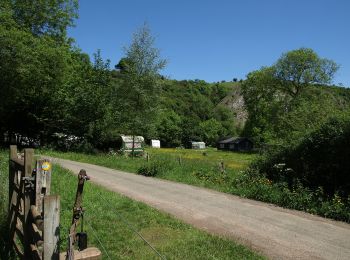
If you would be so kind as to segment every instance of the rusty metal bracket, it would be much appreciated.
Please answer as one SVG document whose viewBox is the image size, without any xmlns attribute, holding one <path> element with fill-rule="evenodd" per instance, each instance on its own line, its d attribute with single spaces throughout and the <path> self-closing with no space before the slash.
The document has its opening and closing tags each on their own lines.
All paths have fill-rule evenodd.
<svg viewBox="0 0 350 260">
<path fill-rule="evenodd" d="M 85 170 L 81 169 L 78 175 L 78 184 L 76 194 L 75 202 L 73 207 L 73 211 L 72 222 L 69 233 L 68 241 L 68 245 L 66 257 L 66 260 L 73 260 L 74 258 L 74 244 L 75 244 L 77 240 L 76 233 L 77 235 L 76 229 L 79 223 L 80 218 L 81 219 L 84 212 L 84 208 L 82 206 L 82 197 L 85 180 L 86 181 L 90 179 Z"/>
</svg>

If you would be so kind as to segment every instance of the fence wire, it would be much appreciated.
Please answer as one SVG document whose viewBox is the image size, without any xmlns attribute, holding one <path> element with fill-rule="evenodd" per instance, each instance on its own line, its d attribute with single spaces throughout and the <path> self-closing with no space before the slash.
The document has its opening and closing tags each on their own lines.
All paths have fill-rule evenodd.
<svg viewBox="0 0 350 260">
<path fill-rule="evenodd" d="M 102 248 L 106 254 L 108 258 L 108 259 L 112 259 L 111 258 L 108 253 L 108 252 L 99 238 L 96 231 L 92 226 L 93 225 L 90 225 L 89 221 L 86 221 L 86 224 L 90 227 L 93 232 L 92 232 L 94 236 L 98 241 Z"/>
<path fill-rule="evenodd" d="M 164 256 L 152 246 L 150 242 L 139 233 L 134 226 L 130 223 L 116 210 L 114 210 L 116 214 L 119 218 L 131 232 L 133 232 L 138 235 L 153 252 L 158 255 L 160 259 L 166 260 L 166 257 Z M 96 194 L 107 204 L 111 204 L 98 192 Z"/>
</svg>

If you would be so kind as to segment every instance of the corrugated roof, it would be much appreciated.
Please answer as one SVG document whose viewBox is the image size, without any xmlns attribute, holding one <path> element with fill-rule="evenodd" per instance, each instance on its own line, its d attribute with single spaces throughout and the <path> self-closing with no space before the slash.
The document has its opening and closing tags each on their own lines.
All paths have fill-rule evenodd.
<svg viewBox="0 0 350 260">
<path fill-rule="evenodd" d="M 126 143 L 134 142 L 133 141 L 133 136 L 121 135 L 122 140 Z M 134 138 L 135 142 L 144 142 L 144 137 L 142 136 L 135 136 Z"/>
<path fill-rule="evenodd" d="M 242 141 L 247 140 L 251 142 L 249 138 L 243 137 L 233 137 L 219 141 L 217 142 L 221 144 L 230 143 L 238 143 Z"/>
</svg>

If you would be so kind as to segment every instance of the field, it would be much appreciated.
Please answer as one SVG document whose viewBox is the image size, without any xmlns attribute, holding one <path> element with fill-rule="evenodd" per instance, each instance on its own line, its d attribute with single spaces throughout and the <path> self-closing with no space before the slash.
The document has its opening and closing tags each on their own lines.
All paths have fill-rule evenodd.
<svg viewBox="0 0 350 260">
<path fill-rule="evenodd" d="M 83 206 L 87 209 L 84 218 L 84 228 L 88 234 L 89 246 L 95 246 L 101 249 L 105 259 L 156 259 L 157 255 L 146 245 L 128 225 L 130 225 L 144 237 L 163 255 L 168 259 L 263 259 L 246 248 L 226 239 L 211 235 L 205 232 L 197 230 L 188 225 L 181 222 L 142 203 L 136 202 L 88 182 L 84 189 Z M 70 223 L 77 182 L 77 178 L 68 171 L 54 164 L 52 186 L 52 194 L 61 194 L 61 251 L 66 249 L 68 229 Z M 0 168 L 1 194 L 0 204 L 1 208 L 0 223 L 1 228 L 0 253 L 1 259 L 12 259 L 5 252 L 6 238 L 2 235 L 6 233 L 7 191 L 8 156 L 7 152 L 2 151 Z M 134 158 L 134 162 L 139 160 Z"/>
<path fill-rule="evenodd" d="M 256 154 L 237 153 L 218 151 L 216 149 L 198 150 L 176 149 L 161 149 L 146 149 L 150 156 L 149 162 L 144 158 L 132 158 L 121 156 L 101 154 L 93 155 L 89 155 L 78 153 L 64 153 L 49 151 L 43 151 L 41 152 L 54 156 L 78 161 L 85 162 L 145 175 L 212 189 L 223 192 L 237 195 L 243 197 L 270 203 L 287 208 L 299 210 L 333 219 L 350 222 L 349 199 L 341 200 L 337 193 L 333 196 L 327 196 L 319 189 L 314 191 L 299 184 L 289 187 L 287 183 L 282 181 L 276 181 L 269 179 L 265 176 L 251 169 L 248 171 L 244 171 L 251 162 L 260 156 Z M 221 167 L 221 161 L 224 165 L 224 172 Z"/>
<path fill-rule="evenodd" d="M 92 155 L 68 152 L 64 153 L 53 151 L 41 151 L 41 153 L 55 157 L 90 163 L 107 167 L 150 176 L 213 189 L 225 192 L 231 192 L 233 188 L 231 184 L 257 155 L 244 153 L 237 153 L 221 151 L 212 148 L 204 150 L 174 149 L 169 149 L 165 148 L 159 149 L 153 149 L 149 148 L 145 151 L 149 154 L 149 162 L 143 157 L 132 158 L 123 156 L 102 154 Z"/>
</svg>

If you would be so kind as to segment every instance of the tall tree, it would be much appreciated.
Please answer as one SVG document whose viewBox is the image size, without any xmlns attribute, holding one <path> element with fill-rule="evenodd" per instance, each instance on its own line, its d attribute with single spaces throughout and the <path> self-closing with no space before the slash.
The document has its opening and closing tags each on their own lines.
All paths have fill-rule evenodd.
<svg viewBox="0 0 350 260">
<path fill-rule="evenodd" d="M 282 90 L 286 91 L 290 96 L 295 97 L 299 95 L 301 91 L 310 84 L 330 84 L 339 66 L 334 61 L 319 57 L 312 49 L 306 48 L 302 48 L 282 54 L 281 58 L 273 66 L 275 78 L 280 80 Z"/>
<path fill-rule="evenodd" d="M 134 33 L 131 45 L 125 49 L 126 56 L 123 60 L 123 68 L 127 68 L 123 72 L 123 82 L 118 90 L 118 102 L 121 107 L 121 111 L 124 111 L 121 116 L 121 121 L 126 131 L 133 135 L 141 134 L 149 138 L 152 133 L 153 127 L 159 101 L 160 87 L 159 81 L 160 77 L 158 72 L 166 66 L 166 61 L 160 57 L 159 49 L 154 47 L 155 39 L 151 34 L 150 28 L 146 24 Z"/>
<path fill-rule="evenodd" d="M 299 137 L 308 129 L 313 129 L 318 125 L 321 118 L 325 118 L 325 110 L 332 114 L 331 106 L 327 103 L 332 103 L 336 107 L 335 101 L 331 99 L 328 95 L 323 95 L 324 90 L 319 85 L 325 85 L 330 84 L 338 67 L 335 62 L 327 59 L 321 58 L 311 49 L 303 48 L 282 54 L 281 58 L 271 67 L 266 67 L 248 74 L 247 79 L 242 85 L 242 91 L 249 116 L 245 128 L 245 134 L 255 137 L 257 141 L 264 142 L 281 142 Z M 324 109 L 318 109 L 323 105 Z M 314 90 L 319 88 L 319 92 Z M 323 103 L 320 107 L 321 99 Z"/>
</svg>

